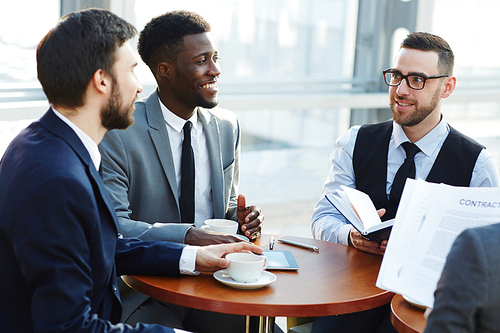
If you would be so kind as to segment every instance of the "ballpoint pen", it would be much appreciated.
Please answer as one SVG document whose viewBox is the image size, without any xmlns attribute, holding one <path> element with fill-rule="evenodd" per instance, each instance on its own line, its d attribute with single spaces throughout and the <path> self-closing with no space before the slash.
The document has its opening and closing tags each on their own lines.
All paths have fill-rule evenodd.
<svg viewBox="0 0 500 333">
<path fill-rule="evenodd" d="M 319 252 L 319 248 L 315 246 L 310 245 L 292 241 L 288 240 L 279 239 L 278 242 L 306 249 L 317 252 Z"/>
</svg>

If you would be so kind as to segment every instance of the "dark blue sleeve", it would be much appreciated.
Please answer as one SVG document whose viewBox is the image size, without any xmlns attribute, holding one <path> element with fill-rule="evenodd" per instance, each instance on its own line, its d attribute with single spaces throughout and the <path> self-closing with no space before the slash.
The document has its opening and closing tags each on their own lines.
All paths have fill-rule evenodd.
<svg viewBox="0 0 500 333">
<path fill-rule="evenodd" d="M 113 271 L 113 263 L 116 246 L 116 232 L 112 223 L 100 223 L 96 198 L 90 184 L 68 177 L 46 178 L 32 186 L 32 191 L 25 196 L 20 214 L 16 218 L 16 223 L 12 238 L 17 262 L 27 288 L 19 293 L 25 295 L 31 316 L 31 323 L 25 323 L 35 332 L 174 332 L 173 329 L 163 327 L 159 325 L 138 325 L 134 327 L 123 324 L 114 324 L 96 314 L 100 304 L 94 304 L 94 299 L 99 299 L 98 295 L 107 291 L 110 285 L 109 281 L 102 283 L 103 288 L 99 289 L 94 281 L 103 277 L 108 277 Z M 159 255 L 160 260 L 168 260 L 164 272 L 172 270 L 178 275 L 178 269 L 174 268 L 174 262 L 178 260 L 180 249 L 172 249 L 168 246 L 158 246 L 154 244 L 135 244 L 131 241 L 120 241 L 118 247 L 120 251 L 120 259 L 131 258 L 129 264 L 122 265 L 129 269 L 133 265 L 139 269 L 153 267 L 154 255 Z M 141 251 L 146 255 L 146 261 L 139 265 Z M 112 268 L 107 271 L 97 271 L 96 267 Z"/>
<path fill-rule="evenodd" d="M 142 241 L 138 239 L 132 239 L 120 238 L 117 243 L 116 250 L 116 255 L 115 259 L 118 275 L 131 275 L 135 274 L 142 275 L 157 275 L 180 276 L 179 263 L 182 250 L 186 245 L 182 244 L 164 241 Z"/>
<path fill-rule="evenodd" d="M 433 310 L 429 316 L 425 332 L 430 333 L 458 333 L 475 332 L 478 327 L 479 312 L 484 308 L 488 297 L 488 273 L 487 252 L 492 249 L 486 249 L 476 229 L 466 229 L 456 239 L 448 255 L 445 266 L 435 292 L 435 301 Z"/>
</svg>

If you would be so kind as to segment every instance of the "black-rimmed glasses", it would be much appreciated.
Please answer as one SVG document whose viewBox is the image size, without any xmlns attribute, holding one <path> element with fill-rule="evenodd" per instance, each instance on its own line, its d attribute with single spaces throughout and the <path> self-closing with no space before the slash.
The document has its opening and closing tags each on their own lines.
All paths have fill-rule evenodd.
<svg viewBox="0 0 500 333">
<path fill-rule="evenodd" d="M 411 75 L 402 75 L 399 71 L 392 69 L 388 69 L 383 71 L 384 79 L 385 83 L 389 86 L 399 86 L 404 79 L 405 79 L 409 87 L 415 90 L 421 90 L 424 88 L 426 80 L 431 79 L 435 79 L 445 77 L 449 77 L 449 74 L 442 74 L 430 76 L 410 74 Z"/>
</svg>

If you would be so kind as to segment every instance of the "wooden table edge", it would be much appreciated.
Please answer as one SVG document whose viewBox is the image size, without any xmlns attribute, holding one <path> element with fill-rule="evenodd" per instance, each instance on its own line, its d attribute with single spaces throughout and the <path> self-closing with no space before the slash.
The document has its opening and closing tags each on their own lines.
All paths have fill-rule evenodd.
<svg viewBox="0 0 500 333">
<path fill-rule="evenodd" d="M 207 303 L 210 303 L 209 307 L 211 311 L 232 314 L 243 314 L 253 316 L 260 316 L 264 313 L 269 317 L 309 317 L 335 315 L 357 312 L 375 308 L 390 303 L 394 295 L 392 292 L 381 290 L 375 299 L 371 297 L 355 299 L 349 302 L 322 304 L 306 304 L 295 305 L 277 304 L 270 309 L 269 304 L 247 304 L 236 302 L 231 307 L 231 311 L 227 311 L 227 305 L 223 305 L 231 302 L 226 300 L 222 301 L 200 298 L 179 299 L 176 293 L 169 291 L 156 289 L 155 287 L 144 285 L 141 280 L 141 276 L 135 276 L 122 276 L 122 279 L 131 287 L 147 295 L 152 294 L 159 295 L 158 299 L 167 300 L 171 303 L 191 308 L 202 309 L 207 309 Z"/>
<path fill-rule="evenodd" d="M 422 330 L 415 328 L 409 324 L 408 324 L 398 315 L 394 309 L 396 303 L 406 302 L 408 306 L 414 307 L 410 304 L 400 295 L 398 294 L 394 296 L 391 302 L 391 322 L 395 328 L 399 333 L 422 333 L 425 329 L 425 325 Z M 421 310 L 423 317 L 424 310 Z"/>
</svg>

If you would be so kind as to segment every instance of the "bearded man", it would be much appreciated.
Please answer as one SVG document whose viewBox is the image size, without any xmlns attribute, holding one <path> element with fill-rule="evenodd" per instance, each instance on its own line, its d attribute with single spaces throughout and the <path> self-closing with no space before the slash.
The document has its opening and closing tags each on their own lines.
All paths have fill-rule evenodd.
<svg viewBox="0 0 500 333">
<path fill-rule="evenodd" d="M 410 33 L 402 43 L 393 67 L 383 71 L 385 82 L 389 87 L 390 104 L 393 120 L 385 122 L 353 127 L 336 141 L 330 155 L 331 167 L 319 201 L 315 207 L 312 219 L 312 233 L 315 238 L 348 245 L 360 250 L 380 255 L 385 253 L 387 239 L 380 242 L 366 239 L 344 219 L 326 199 L 325 194 L 336 190 L 342 185 L 361 190 L 370 196 L 384 221 L 395 217 L 406 177 L 457 186 L 484 187 L 499 185 L 498 173 L 493 157 L 483 146 L 449 126 L 441 113 L 442 101 L 453 93 L 457 79 L 453 76 L 454 56 L 449 44 L 440 37 L 424 32 Z M 382 307 L 350 315 L 316 318 L 312 332 L 328 332 L 336 330 L 348 332 L 395 332 L 389 320 L 389 304 Z M 414 174 L 406 174 L 397 171 L 405 164 Z"/>
</svg>

